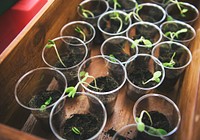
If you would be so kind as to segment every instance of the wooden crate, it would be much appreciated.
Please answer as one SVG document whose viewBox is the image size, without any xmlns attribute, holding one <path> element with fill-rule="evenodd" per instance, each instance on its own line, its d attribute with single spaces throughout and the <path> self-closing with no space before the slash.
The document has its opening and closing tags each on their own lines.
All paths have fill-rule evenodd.
<svg viewBox="0 0 200 140">
<path fill-rule="evenodd" d="M 0 56 L 0 100 L 1 98 L 0 107 L 0 139 L 14 139 L 41 139 L 35 136 L 31 136 L 25 132 L 29 132 L 37 136 L 42 136 L 46 135 L 37 125 L 36 121 L 29 112 L 18 105 L 14 97 L 14 88 L 17 81 L 24 73 L 32 69 L 43 66 L 46 66 L 42 60 L 41 54 L 44 46 L 48 40 L 57 37 L 62 26 L 67 23 L 79 19 L 76 9 L 77 5 L 83 0 L 75 0 L 71 1 L 67 0 L 49 0 L 47 4 L 42 9 L 15 39 Z M 180 80 L 179 84 L 174 92 L 168 93 L 162 93 L 171 98 L 176 102 L 180 109 L 182 118 L 181 124 L 179 129 L 175 136 L 174 140 L 198 140 L 200 137 L 200 115 L 200 110 L 198 109 L 200 106 L 200 88 L 199 84 L 200 78 L 200 57 L 199 59 L 200 47 L 199 43 L 200 35 L 200 17 L 194 25 L 197 35 L 190 45 L 190 49 L 193 55 L 192 63 L 188 67 Z M 115 112 L 108 120 L 105 130 L 106 131 L 113 127 L 113 128 L 117 130 L 126 124 L 133 122 L 132 109 L 134 102 L 127 100 L 125 94 L 126 86 L 124 86 L 119 95 L 117 101 L 115 108 Z M 190 3 L 192 3 L 199 7 L 200 1 L 194 0 Z M 92 50 L 92 55 L 100 54 L 97 48 L 96 50 Z M 48 138 L 50 140 L 51 133 Z M 23 130 L 24 132 L 18 130 Z"/>
</svg>

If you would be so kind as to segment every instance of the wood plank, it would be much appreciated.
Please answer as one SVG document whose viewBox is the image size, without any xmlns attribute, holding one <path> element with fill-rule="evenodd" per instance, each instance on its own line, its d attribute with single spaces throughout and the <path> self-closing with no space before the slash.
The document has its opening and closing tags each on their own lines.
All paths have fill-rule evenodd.
<svg viewBox="0 0 200 140">
<path fill-rule="evenodd" d="M 34 136 L 31 135 L 18 130 L 12 128 L 4 125 L 0 124 L 0 131 L 1 129 L 0 134 L 0 139 L 3 140 L 44 140 L 44 139 Z"/>
<path fill-rule="evenodd" d="M 78 19 L 78 16 L 75 8 L 82 0 L 71 1 L 61 0 L 50 0 L 45 6 L 40 13 L 36 15 L 36 16 L 27 26 L 22 32 L 11 44 L 6 51 L 1 54 L 0 59 L 0 75 L 1 79 L 0 84 L 0 92 L 1 90 L 0 98 L 5 102 L 0 102 L 0 107 L 1 113 L 0 118 L 0 122 L 17 128 L 21 128 L 24 122 L 22 118 L 28 118 L 28 113 L 24 114 L 24 110 L 19 106 L 15 100 L 14 95 L 14 87 L 18 79 L 26 72 L 30 70 L 38 67 L 45 66 L 41 56 L 42 50 L 48 39 L 52 39 L 59 36 L 59 31 L 63 25 L 73 20 Z M 23 121 L 14 121 L 21 119 Z"/>
</svg>

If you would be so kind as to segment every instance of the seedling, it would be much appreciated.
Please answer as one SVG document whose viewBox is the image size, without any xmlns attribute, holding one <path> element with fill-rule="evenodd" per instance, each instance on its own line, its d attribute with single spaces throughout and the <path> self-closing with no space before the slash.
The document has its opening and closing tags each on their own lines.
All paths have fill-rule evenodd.
<svg viewBox="0 0 200 140">
<path fill-rule="evenodd" d="M 176 52 L 174 52 L 170 60 L 170 62 L 166 62 L 162 63 L 163 65 L 163 66 L 171 68 L 173 68 L 175 64 L 175 61 L 173 60 L 176 54 Z"/>
<path fill-rule="evenodd" d="M 65 93 L 68 93 L 68 97 L 74 98 L 75 95 L 78 88 L 81 83 L 85 84 L 90 87 L 94 89 L 101 90 L 101 89 L 97 87 L 96 79 L 92 76 L 90 76 L 88 72 L 82 71 L 80 73 L 80 77 L 83 77 L 82 80 L 77 83 L 75 87 L 72 86 L 65 89 Z M 89 84 L 86 82 L 84 82 L 88 79 L 86 78 L 92 78 L 94 80 L 95 86 L 93 86 Z"/>
<path fill-rule="evenodd" d="M 48 45 L 47 43 L 45 47 L 48 48 L 54 47 L 56 54 L 61 64 L 65 67 L 67 66 L 63 63 L 63 62 L 58 52 L 55 42 L 52 40 L 48 40 Z"/>
<path fill-rule="evenodd" d="M 118 9 L 117 8 L 117 7 L 121 8 L 121 6 L 118 1 L 119 0 L 113 0 L 114 6 L 114 10 Z"/>
<path fill-rule="evenodd" d="M 114 55 L 112 54 L 110 54 L 109 57 L 112 62 L 116 62 L 116 59 Z"/>
<path fill-rule="evenodd" d="M 134 42 L 131 47 L 132 48 L 136 47 L 137 46 L 141 43 L 142 43 L 146 46 L 144 47 L 151 48 L 152 46 L 152 44 L 150 40 L 146 39 L 142 36 L 140 38 L 133 41 Z"/>
<path fill-rule="evenodd" d="M 80 5 L 77 7 L 79 7 L 81 12 L 82 12 L 82 15 L 86 18 L 93 17 L 94 18 L 95 17 L 93 13 L 89 10 L 85 9 Z"/>
<path fill-rule="evenodd" d="M 73 133 L 76 133 L 74 134 L 80 135 L 81 134 L 80 130 L 76 127 L 72 127 L 71 129 Z"/>
<path fill-rule="evenodd" d="M 142 81 L 143 86 L 144 85 L 152 81 L 154 81 L 158 83 L 160 82 L 161 72 L 162 71 L 156 71 L 155 73 L 154 71 L 153 77 L 146 81 L 147 82 Z"/>
<path fill-rule="evenodd" d="M 126 17 L 125 20 L 125 21 L 129 21 L 128 20 L 132 15 L 136 15 L 135 16 L 139 21 L 143 21 L 139 15 L 139 11 L 144 7 L 142 5 L 138 5 L 136 2 L 135 9 L 135 13 L 134 11 L 129 13 Z"/>
<path fill-rule="evenodd" d="M 178 0 L 170 0 L 171 2 L 176 4 L 179 10 L 182 17 L 183 17 L 187 16 L 184 14 L 188 12 L 188 10 L 189 9 L 180 7 L 182 6 L 182 2 L 178 2 Z"/>
<path fill-rule="evenodd" d="M 110 19 L 117 20 L 120 22 L 120 25 L 116 33 L 118 33 L 122 30 L 123 24 L 123 22 L 118 12 L 114 12 L 110 14 Z"/>
<path fill-rule="evenodd" d="M 173 32 L 169 31 L 165 33 L 165 36 L 170 37 L 171 40 L 174 40 L 175 36 L 178 40 L 180 34 L 185 33 L 189 30 L 186 28 L 184 28 L 179 30 L 175 32 Z"/>
<path fill-rule="evenodd" d="M 86 40 L 86 36 L 83 30 L 78 26 L 75 28 L 75 31 L 81 34 L 83 38 L 84 43 Z"/>
<path fill-rule="evenodd" d="M 142 121 L 144 113 L 146 113 L 146 114 L 148 117 L 150 121 L 150 125 L 152 125 L 148 127 L 148 129 L 149 127 L 148 132 L 155 135 L 166 135 L 167 133 L 164 129 L 151 127 L 153 124 L 153 123 L 152 119 L 150 115 L 147 111 L 143 110 L 140 114 L 140 115 L 139 119 L 138 117 L 136 117 L 137 129 L 138 131 L 143 132 L 144 132 L 145 128 L 145 125 Z"/>
<path fill-rule="evenodd" d="M 42 111 L 46 110 L 46 107 L 51 104 L 52 98 L 53 97 L 49 97 L 45 102 L 42 106 L 41 104 L 40 111 Z"/>
</svg>

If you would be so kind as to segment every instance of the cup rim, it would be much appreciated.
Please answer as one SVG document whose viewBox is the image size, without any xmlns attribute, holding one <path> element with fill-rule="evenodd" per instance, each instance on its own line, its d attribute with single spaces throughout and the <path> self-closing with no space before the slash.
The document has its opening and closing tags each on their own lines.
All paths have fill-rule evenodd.
<svg viewBox="0 0 200 140">
<path fill-rule="evenodd" d="M 119 39 L 123 39 L 128 41 L 132 43 L 133 45 L 134 41 L 133 40 L 125 36 L 113 36 L 105 40 L 102 44 L 100 48 L 100 52 L 104 57 L 105 55 L 103 50 L 104 48 L 106 43 L 110 41 L 110 40 Z M 135 46 L 135 48 L 136 52 L 133 56 L 137 54 L 138 54 L 139 51 L 138 46 Z M 120 61 L 123 65 L 127 63 L 128 59 L 127 61 L 123 61 L 123 62 Z"/>
<path fill-rule="evenodd" d="M 92 29 L 93 33 L 92 37 L 87 41 L 84 42 L 83 40 L 82 40 L 85 44 L 89 44 L 94 38 L 96 34 L 96 31 L 93 26 L 89 23 L 85 21 L 72 21 L 68 23 L 63 26 L 60 31 L 60 36 L 66 36 L 62 34 L 64 33 L 62 32 L 66 29 L 65 28 L 71 25 L 79 23 L 78 24 L 86 25 L 90 27 Z M 76 45 L 80 45 L 82 44 L 78 44 Z"/>
<path fill-rule="evenodd" d="M 129 18 L 129 23 L 128 27 L 124 30 L 117 33 L 109 33 L 103 30 L 100 26 L 100 22 L 104 16 L 111 14 L 109 13 L 118 12 L 120 14 L 124 15 L 125 16 L 129 15 L 123 11 L 119 10 L 111 10 L 109 11 L 108 11 L 102 14 L 99 18 L 97 22 L 97 26 L 100 31 L 104 34 L 110 36 L 114 36 L 121 35 L 127 32 L 129 27 L 130 27 L 132 22 L 131 18 Z"/>
<path fill-rule="evenodd" d="M 136 121 L 136 108 L 139 103 L 144 99 L 150 97 L 156 97 L 165 99 L 166 101 L 173 105 L 173 106 L 177 112 L 178 117 L 178 121 L 175 127 L 176 128 L 174 128 L 169 132 L 165 135 L 161 136 L 163 137 L 169 136 L 176 132 L 179 127 L 181 119 L 181 116 L 180 111 L 178 107 L 175 103 L 176 102 L 174 102 L 169 98 L 163 95 L 154 93 L 152 93 L 144 95 L 138 99 L 135 103 L 133 107 L 133 116 L 135 123 Z M 162 137 L 160 136 L 151 134 L 152 133 L 148 133 L 145 129 L 145 133 L 147 133 L 149 135 L 156 137 Z"/>
<path fill-rule="evenodd" d="M 160 36 L 158 40 L 151 45 L 154 46 L 159 43 L 162 39 L 162 32 L 160 28 L 156 25 L 152 23 L 143 21 L 139 21 L 141 22 L 136 22 L 134 23 L 130 26 L 129 27 L 127 30 L 126 35 L 126 37 L 130 38 L 128 34 L 129 34 L 129 30 L 134 26 L 138 25 L 142 25 L 146 24 L 150 26 L 152 26 L 158 31 Z M 141 47 L 145 48 L 145 45 L 142 45 L 138 44 L 138 48 Z"/>
<path fill-rule="evenodd" d="M 134 87 L 138 89 L 140 89 L 146 91 L 151 90 L 156 88 L 160 85 L 161 85 L 164 80 L 165 76 L 165 71 L 163 66 L 161 62 L 157 58 L 152 55 L 148 54 L 144 54 L 140 53 L 142 54 L 138 54 L 130 58 L 129 59 L 127 63 L 126 62 L 125 67 L 127 72 L 127 68 L 128 64 L 134 60 L 139 56 L 147 56 L 154 60 L 154 62 L 160 66 L 162 70 L 162 77 L 159 83 L 152 87 L 147 88 L 141 87 L 138 86 L 131 82 L 131 81 L 128 76 L 128 71 L 127 74 L 127 79 L 128 83 L 132 85 Z"/>
<path fill-rule="evenodd" d="M 194 9 L 197 15 L 193 20 L 183 21 L 181 22 L 186 22 L 184 23 L 190 24 L 197 20 L 199 16 L 199 12 L 197 8 L 193 5 L 189 3 L 185 2 L 181 2 L 181 4 L 192 8 L 193 9 Z M 170 16 L 168 13 L 168 11 L 169 7 L 175 5 L 175 3 L 171 3 L 167 5 L 165 9 L 167 17 L 168 16 Z M 182 20 L 178 20 L 176 19 L 174 20 L 180 21 Z"/>
<path fill-rule="evenodd" d="M 17 82 L 15 86 L 15 88 L 14 92 L 15 98 L 19 105 L 22 106 L 22 107 L 32 111 L 40 111 L 40 108 L 34 108 L 27 106 L 22 103 L 18 97 L 18 94 L 17 89 L 20 84 L 21 81 L 30 74 L 36 71 L 42 70 L 46 70 L 55 71 L 59 74 L 61 75 L 65 82 L 65 89 L 67 88 L 67 80 L 64 74 L 58 70 L 48 67 L 38 67 L 40 68 L 36 68 L 31 70 L 27 72 L 23 75 L 22 75 L 18 81 Z M 47 105 L 46 109 L 48 109 L 52 107 L 56 104 L 57 101 L 53 103 L 54 104 Z M 63 97 L 65 94 L 65 90 L 64 90 L 62 94 L 59 99 Z"/>
<path fill-rule="evenodd" d="M 163 41 L 165 42 L 161 42 L 156 45 L 152 50 L 151 54 L 154 56 L 154 51 L 155 53 L 156 48 L 163 44 L 176 44 L 176 45 L 181 47 L 185 49 L 187 52 L 189 56 L 189 60 L 188 61 L 185 65 L 179 67 L 175 67 L 169 68 L 171 67 L 162 66 L 165 68 L 163 69 L 176 70 L 183 69 L 189 65 L 191 63 L 192 59 L 192 54 L 190 50 L 184 45 L 180 43 L 172 41 Z"/>
<path fill-rule="evenodd" d="M 131 127 L 136 127 L 136 131 L 137 129 L 137 124 L 135 123 L 131 123 L 133 124 L 128 124 L 120 128 L 114 135 L 112 139 L 113 140 L 115 140 L 116 136 L 125 129 Z"/>
<path fill-rule="evenodd" d="M 80 39 L 76 37 L 72 36 L 59 36 L 61 37 L 57 37 L 52 40 L 53 41 L 59 40 L 62 39 L 63 41 L 63 38 L 69 38 L 78 40 L 78 41 L 82 43 L 78 45 L 81 45 L 82 44 L 85 48 L 85 55 L 83 59 L 81 60 L 83 61 L 81 61 L 77 64 L 73 66 L 64 68 L 59 68 L 49 64 L 46 60 L 44 56 L 44 53 L 46 48 L 45 45 L 42 51 L 42 58 L 46 65 L 50 67 L 55 69 L 63 71 L 61 70 L 69 70 L 75 68 L 81 64 L 87 57 L 88 53 L 88 49 L 85 43 Z M 65 40 L 64 42 L 66 43 Z M 79 44 L 75 44 L 77 45 Z"/>
<path fill-rule="evenodd" d="M 86 95 L 87 97 L 91 97 L 97 101 L 98 101 L 98 102 L 101 106 L 103 110 L 104 116 L 104 120 L 100 130 L 95 135 L 88 139 L 88 140 L 91 139 L 95 139 L 103 130 L 106 124 L 107 120 L 107 114 L 106 109 L 104 105 L 100 99 L 93 95 L 86 92 L 76 92 L 76 94 L 82 95 Z M 49 121 L 50 127 L 54 135 L 61 140 L 66 140 L 64 139 L 57 134 L 54 128 L 52 123 L 52 119 L 53 113 L 55 109 L 59 103 L 67 98 L 71 98 L 67 96 L 69 95 L 66 95 L 64 96 L 58 100 L 54 106 L 53 107 L 50 113 Z"/>
<path fill-rule="evenodd" d="M 124 9 L 120 11 L 128 12 L 131 12 L 134 8 L 134 7 L 130 9 Z M 137 1 L 135 0 L 129 0 L 127 1 L 131 1 L 136 4 L 137 4 Z M 114 10 L 114 8 L 111 7 L 108 1 L 109 7 L 111 10 Z M 120 9 L 115 9 L 117 10 L 118 10 Z"/>
<path fill-rule="evenodd" d="M 90 17 L 86 18 L 81 14 L 79 12 L 79 7 L 77 7 L 77 12 L 79 16 L 85 19 L 96 19 L 100 17 L 100 15 L 104 13 L 109 10 L 109 5 L 107 1 L 105 0 L 86 0 L 82 1 L 79 5 L 83 5 L 88 3 L 89 2 L 95 2 L 96 1 L 104 3 L 106 7 L 105 12 L 104 10 L 101 14 L 94 17 Z"/>
<path fill-rule="evenodd" d="M 184 22 L 175 20 L 173 21 L 167 21 L 163 22 L 160 26 L 160 29 L 163 36 L 164 37 L 170 40 L 171 40 L 171 38 L 166 36 L 163 32 L 162 29 L 165 24 L 177 23 L 177 24 L 185 26 L 191 30 L 193 34 L 193 35 L 190 39 L 182 40 L 173 39 L 173 41 L 181 43 L 185 43 L 189 42 L 195 38 L 196 34 L 196 32 L 192 26 Z"/>
<path fill-rule="evenodd" d="M 124 84 L 125 84 L 127 75 L 124 65 L 118 60 L 114 58 L 112 59 L 115 59 L 116 62 L 113 62 L 109 60 L 109 56 L 105 55 L 104 56 L 102 55 L 95 55 L 97 56 L 93 56 L 84 61 L 80 66 L 78 70 L 78 80 L 81 81 L 80 75 L 79 74 L 81 71 L 81 69 L 84 65 L 86 63 L 92 59 L 95 59 L 100 58 L 105 59 L 105 60 L 110 62 L 111 63 L 115 64 L 119 64 L 122 68 L 124 72 L 124 79 L 120 85 L 115 89 L 111 91 L 105 92 L 97 92 L 92 90 L 88 88 L 82 83 L 81 84 L 82 87 L 89 92 L 90 92 L 96 95 L 108 95 L 118 91 L 120 88 L 121 90 L 121 86 L 122 88 Z"/>
<path fill-rule="evenodd" d="M 158 25 L 163 21 L 164 21 L 166 17 L 166 13 L 164 9 L 160 6 L 156 4 L 152 3 L 144 3 L 137 5 L 139 6 L 143 6 L 152 7 L 150 6 L 158 8 L 163 14 L 163 16 L 159 21 L 155 22 L 149 22 L 157 25 Z M 134 15 L 133 15 L 135 19 L 139 22 L 141 21 Z M 134 12 L 136 9 L 137 8 L 134 8 Z"/>
</svg>

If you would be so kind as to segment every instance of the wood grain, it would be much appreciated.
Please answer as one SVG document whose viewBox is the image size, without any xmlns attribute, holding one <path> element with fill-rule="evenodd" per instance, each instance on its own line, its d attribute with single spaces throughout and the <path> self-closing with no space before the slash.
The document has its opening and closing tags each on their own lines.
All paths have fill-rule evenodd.
<svg viewBox="0 0 200 140">
<path fill-rule="evenodd" d="M 38 135 L 40 129 L 36 126 L 33 131 L 31 127 L 35 126 L 35 122 L 30 123 L 30 112 L 29 112 L 18 105 L 14 97 L 14 87 L 17 81 L 25 72 L 38 67 L 45 66 L 41 57 L 42 50 L 48 39 L 52 39 L 59 36 L 59 31 L 63 25 L 71 21 L 79 19 L 75 8 L 82 0 L 75 0 L 71 1 L 65 0 L 49 0 L 47 4 L 42 9 L 25 28 L 8 47 L 0 56 L 0 78 L 1 76 L 0 84 L 0 123 L 5 124 L 0 126 L 0 139 L 4 140 L 5 139 L 16 140 L 18 135 L 23 136 L 19 138 L 34 140 L 39 139 L 18 131 L 9 128 L 4 125 L 7 125 L 16 128 L 21 129 L 24 124 L 27 126 L 22 130 L 32 132 L 33 134 Z M 173 99 L 178 105 L 180 109 L 182 118 L 181 125 L 174 140 L 199 140 L 200 134 L 200 93 L 200 60 L 199 56 L 200 52 L 200 47 L 199 43 L 200 35 L 200 19 L 195 23 L 195 27 L 197 34 L 195 40 L 191 42 L 190 46 L 193 56 L 192 62 L 186 70 L 175 90 L 170 93 L 161 93 Z M 134 102 L 128 99 L 125 94 L 126 88 L 126 84 L 120 91 L 116 104 L 114 114 L 108 118 L 108 122 L 104 131 L 105 132 L 112 128 L 116 130 L 129 123 L 133 123 L 132 109 L 134 104 Z M 99 47 L 98 47 L 92 51 L 92 55 L 95 55 L 99 54 Z M 199 6 L 200 3 L 195 0 L 189 1 Z M 10 137 L 12 133 L 14 136 Z"/>
</svg>

